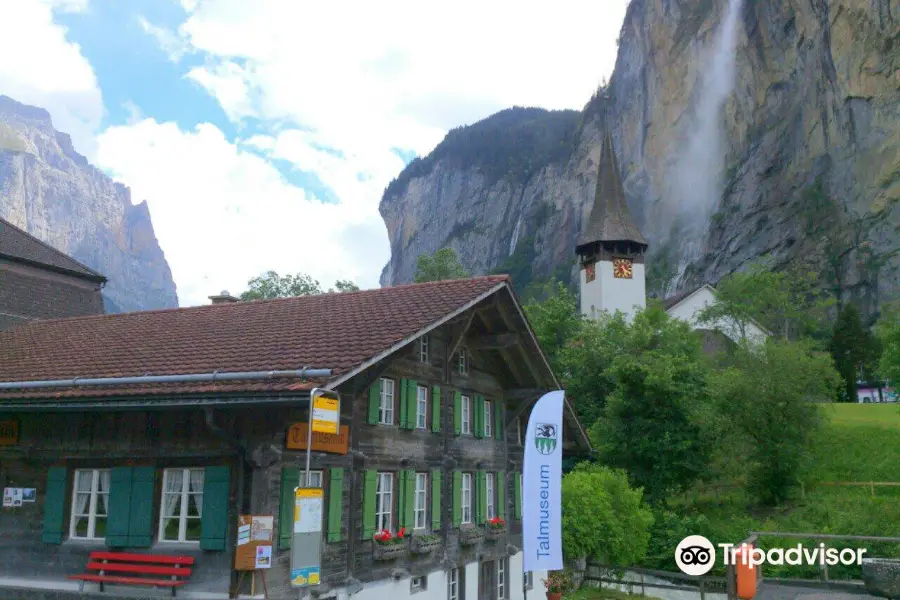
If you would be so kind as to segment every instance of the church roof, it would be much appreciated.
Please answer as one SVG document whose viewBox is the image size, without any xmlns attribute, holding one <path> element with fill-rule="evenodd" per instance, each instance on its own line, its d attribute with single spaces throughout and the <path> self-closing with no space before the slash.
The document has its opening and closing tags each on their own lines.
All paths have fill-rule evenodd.
<svg viewBox="0 0 900 600">
<path fill-rule="evenodd" d="M 623 185 L 610 133 L 608 131 L 604 137 L 594 203 L 589 220 L 577 244 L 579 248 L 586 245 L 598 242 L 608 242 L 629 241 L 646 246 L 648 243 L 635 223 L 626 203 Z"/>
</svg>

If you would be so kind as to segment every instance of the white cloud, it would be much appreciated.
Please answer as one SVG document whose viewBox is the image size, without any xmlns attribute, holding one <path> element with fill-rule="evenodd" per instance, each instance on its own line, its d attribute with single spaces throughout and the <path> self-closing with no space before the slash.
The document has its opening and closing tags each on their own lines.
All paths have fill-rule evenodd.
<svg viewBox="0 0 900 600">
<path fill-rule="evenodd" d="M 53 10 L 77 11 L 87 8 L 87 0 L 17 0 L 5 6 L 0 24 L 0 92 L 21 102 L 41 107 L 49 111 L 56 128 L 71 135 L 76 149 L 90 158 L 94 153 L 95 145 L 94 134 L 103 115 L 102 97 L 93 69 L 81 53 L 80 47 L 66 39 L 64 29 L 53 22 Z"/>
<path fill-rule="evenodd" d="M 342 204 L 326 204 L 287 182 L 266 159 L 229 142 L 218 128 L 206 123 L 189 132 L 180 131 L 175 124 L 146 119 L 134 125 L 112 127 L 99 136 L 98 165 L 132 187 L 134 197 L 148 200 L 155 229 L 178 285 L 181 305 L 207 304 L 207 296 L 225 289 L 237 294 L 245 289 L 247 280 L 271 268 L 282 273 L 307 272 L 328 287 L 337 279 L 352 279 L 364 287 L 377 287 L 377 276 L 389 253 L 383 226 L 369 198 L 373 191 L 360 182 L 344 182 L 339 188 Z M 310 152 L 303 141 L 288 133 L 278 138 L 257 138 L 252 145 L 272 148 L 273 155 Z M 329 170 L 326 157 L 316 156 L 308 159 L 321 161 L 323 173 Z"/>
<path fill-rule="evenodd" d="M 186 54 L 190 52 L 190 48 L 182 37 L 171 31 L 162 27 L 157 26 L 151 23 L 143 16 L 138 15 L 138 23 L 144 32 L 155 38 L 159 45 L 168 56 L 171 61 L 178 62 Z"/>
</svg>

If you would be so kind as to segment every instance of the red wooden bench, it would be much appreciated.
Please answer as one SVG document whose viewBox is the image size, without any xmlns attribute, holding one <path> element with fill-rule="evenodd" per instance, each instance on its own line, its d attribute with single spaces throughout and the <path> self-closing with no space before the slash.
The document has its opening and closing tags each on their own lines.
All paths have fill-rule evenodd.
<svg viewBox="0 0 900 600">
<path fill-rule="evenodd" d="M 98 582 L 102 593 L 104 583 L 123 585 L 137 585 L 170 588 L 175 598 L 177 587 L 185 585 L 185 578 L 190 576 L 195 559 L 189 556 L 179 556 L 108 552 L 91 552 L 86 569 L 88 573 L 68 576 L 68 579 L 81 580 L 80 592 L 84 590 L 85 581 Z M 124 574 L 137 574 L 143 576 L 133 576 Z M 97 571 L 96 575 L 89 571 Z M 160 577 L 147 577 L 153 575 Z"/>
</svg>

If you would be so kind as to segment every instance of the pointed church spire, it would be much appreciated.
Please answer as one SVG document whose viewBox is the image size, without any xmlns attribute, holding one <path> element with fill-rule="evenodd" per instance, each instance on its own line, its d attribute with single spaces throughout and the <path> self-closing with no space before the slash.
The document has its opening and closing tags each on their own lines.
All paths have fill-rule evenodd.
<svg viewBox="0 0 900 600">
<path fill-rule="evenodd" d="M 586 249 L 596 244 L 620 242 L 632 242 L 646 249 L 648 243 L 636 225 L 626 203 L 624 190 L 610 133 L 607 131 L 603 141 L 595 199 L 588 223 L 579 239 L 576 250 L 580 254 Z"/>
</svg>

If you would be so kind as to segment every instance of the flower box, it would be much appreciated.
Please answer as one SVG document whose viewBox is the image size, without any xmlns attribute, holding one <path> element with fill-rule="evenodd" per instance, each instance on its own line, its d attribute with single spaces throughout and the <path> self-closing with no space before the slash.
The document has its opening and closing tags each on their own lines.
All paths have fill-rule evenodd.
<svg viewBox="0 0 900 600">
<path fill-rule="evenodd" d="M 464 546 L 471 546 L 475 545 L 485 538 L 484 530 L 478 527 L 470 527 L 468 528 L 464 528 L 460 530 L 460 544 Z"/>
<path fill-rule="evenodd" d="M 505 537 L 506 531 L 506 527 L 495 528 L 497 527 L 487 527 L 485 533 L 485 537 L 487 540 L 494 541 L 499 540 Z"/>
<path fill-rule="evenodd" d="M 411 553 L 419 555 L 429 554 L 441 546 L 441 540 L 440 536 L 432 534 L 433 535 L 425 535 L 413 536 L 411 539 Z"/>
<path fill-rule="evenodd" d="M 404 542 L 396 543 L 386 543 L 374 542 L 373 557 L 375 560 L 382 561 L 394 560 L 405 555 L 407 551 L 407 546 Z"/>
</svg>

